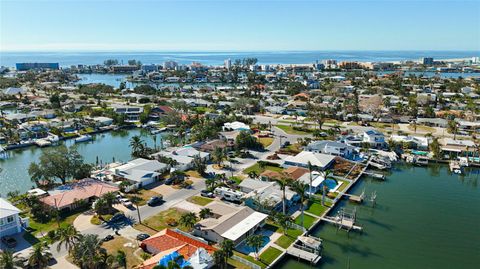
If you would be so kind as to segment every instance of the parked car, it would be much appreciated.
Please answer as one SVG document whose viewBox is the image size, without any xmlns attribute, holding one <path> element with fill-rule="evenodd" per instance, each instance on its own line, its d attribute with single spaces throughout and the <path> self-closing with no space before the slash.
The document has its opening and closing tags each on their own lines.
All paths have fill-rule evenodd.
<svg viewBox="0 0 480 269">
<path fill-rule="evenodd" d="M 16 239 L 10 236 L 3 236 L 1 240 L 8 248 L 12 248 L 16 247 L 17 243 Z"/>
<path fill-rule="evenodd" d="M 148 200 L 147 204 L 150 206 L 154 206 L 159 204 L 163 202 L 164 202 L 163 197 L 164 196 L 160 195 L 158 196 L 153 196 Z"/>
<path fill-rule="evenodd" d="M 120 213 L 116 213 L 109 221 L 110 222 L 118 222 L 123 220 L 127 217 L 124 214 L 119 212 Z"/>
<path fill-rule="evenodd" d="M 132 202 L 128 199 L 126 198 L 122 198 L 121 200 L 120 198 L 120 201 L 125 207 L 129 208 L 133 206 Z"/>
<path fill-rule="evenodd" d="M 102 239 L 104 240 L 102 241 L 106 242 L 114 239 L 114 236 L 112 235 L 108 235 Z"/>
<path fill-rule="evenodd" d="M 200 194 L 201 196 L 210 198 L 214 198 L 214 194 L 211 192 L 207 190 L 202 190 Z"/>
<path fill-rule="evenodd" d="M 150 237 L 150 235 L 145 233 L 140 233 L 142 234 L 138 234 L 136 237 L 137 240 L 142 241 Z"/>
</svg>

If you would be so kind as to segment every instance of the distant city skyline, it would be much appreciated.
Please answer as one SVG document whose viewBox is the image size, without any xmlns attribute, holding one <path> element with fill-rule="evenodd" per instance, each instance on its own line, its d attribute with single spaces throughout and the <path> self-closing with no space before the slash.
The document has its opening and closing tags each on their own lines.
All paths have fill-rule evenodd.
<svg viewBox="0 0 480 269">
<path fill-rule="evenodd" d="M 339 51 L 370 50 L 403 50 L 407 51 L 432 50 L 480 51 L 480 1 L 400 1 L 391 0 L 359 1 L 286 1 L 279 0 L 261 1 L 250 0 L 240 1 L 155 1 L 143 0 L 135 1 L 125 0 L 121 1 L 29 0 L 0 0 L 0 51 L 113 51 L 282 51 L 308 51 L 331 50 Z"/>
</svg>

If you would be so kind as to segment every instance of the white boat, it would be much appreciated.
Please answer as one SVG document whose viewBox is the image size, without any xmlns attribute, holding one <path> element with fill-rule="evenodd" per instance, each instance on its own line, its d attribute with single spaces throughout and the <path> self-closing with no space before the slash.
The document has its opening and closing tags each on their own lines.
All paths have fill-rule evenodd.
<svg viewBox="0 0 480 269">
<path fill-rule="evenodd" d="M 151 134 L 154 135 L 152 134 L 157 134 L 165 131 L 169 128 L 166 127 L 165 127 L 158 129 L 154 129 L 150 131 Z"/>
<path fill-rule="evenodd" d="M 46 138 L 46 140 L 50 141 L 50 142 L 54 143 L 59 141 L 59 137 L 58 136 L 53 134 L 49 134 Z"/>
<path fill-rule="evenodd" d="M 85 142 L 90 141 L 92 140 L 92 136 L 88 135 L 83 135 L 79 137 L 74 139 L 74 142 L 77 143 Z"/>
</svg>

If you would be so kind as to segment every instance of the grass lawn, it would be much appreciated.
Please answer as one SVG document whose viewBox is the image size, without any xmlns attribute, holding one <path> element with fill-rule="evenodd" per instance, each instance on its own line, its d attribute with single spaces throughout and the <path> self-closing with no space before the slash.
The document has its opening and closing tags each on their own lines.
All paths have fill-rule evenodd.
<svg viewBox="0 0 480 269">
<path fill-rule="evenodd" d="M 244 269 L 249 269 L 252 268 L 238 261 L 234 260 L 231 258 L 229 258 L 228 261 L 228 266 L 227 268 Z"/>
<path fill-rule="evenodd" d="M 303 226 L 308 229 L 309 228 L 311 227 L 316 220 L 317 219 L 313 217 L 308 215 L 304 214 L 304 224 Z M 299 225 L 301 225 L 301 215 L 299 215 L 299 216 L 295 218 L 294 222 Z"/>
<path fill-rule="evenodd" d="M 58 226 L 56 218 L 53 218 L 49 221 L 45 223 L 38 222 L 33 218 L 30 216 L 29 223 L 29 230 L 33 235 L 37 235 L 39 233 L 43 233 L 45 236 L 48 231 L 53 230 L 57 230 Z M 74 221 L 85 209 L 81 210 L 78 210 L 74 211 L 64 214 L 60 214 L 60 220 L 59 218 L 60 227 L 64 227 L 70 224 L 73 224 Z"/>
<path fill-rule="evenodd" d="M 370 125 L 376 128 L 382 129 L 386 129 L 391 130 L 392 128 L 392 124 L 390 123 L 371 122 L 370 121 Z M 397 124 L 394 125 L 394 130 L 399 130 L 400 126 Z"/>
<path fill-rule="evenodd" d="M 136 256 L 135 256 L 134 252 L 138 249 L 136 246 L 136 242 L 131 241 L 123 237 L 116 237 L 112 240 L 107 242 L 105 242 L 101 245 L 106 249 L 108 253 L 112 255 L 116 255 L 118 250 L 121 250 L 125 252 L 126 256 L 127 264 L 127 268 L 131 268 L 136 265 L 138 265 L 143 262 L 143 261 Z M 136 247 L 131 247 L 123 246 L 128 243 L 132 243 L 131 244 Z"/>
<path fill-rule="evenodd" d="M 305 131 L 294 130 L 292 126 L 286 125 L 274 125 L 277 127 L 281 129 L 287 133 L 289 134 L 304 135 L 310 134 L 312 131 L 305 132 Z"/>
<path fill-rule="evenodd" d="M 261 168 L 258 162 L 253 165 L 249 167 L 244 170 L 243 171 L 244 174 L 247 174 L 253 171 L 254 171 L 259 175 L 265 171 L 265 170 L 269 170 L 277 172 L 282 172 L 283 170 L 283 168 L 275 166 L 267 165 L 263 168 Z"/>
<path fill-rule="evenodd" d="M 332 203 L 330 203 L 326 201 L 325 204 L 326 206 L 324 206 L 320 203 L 322 202 L 317 201 L 310 204 L 310 206 L 305 211 L 315 215 L 317 216 L 321 216 L 329 207 L 328 206 Z"/>
<path fill-rule="evenodd" d="M 271 145 L 274 139 L 270 137 L 262 137 L 258 138 L 258 141 L 265 147 L 267 147 Z"/>
<path fill-rule="evenodd" d="M 186 171 L 185 174 L 190 177 L 199 178 L 203 178 L 198 172 L 193 170 L 188 170 L 190 171 Z"/>
<path fill-rule="evenodd" d="M 187 213 L 187 212 L 172 208 L 161 212 L 142 221 L 142 224 L 134 224 L 134 228 L 147 233 L 151 234 L 157 232 L 155 231 L 160 231 L 166 228 L 172 228 L 176 227 L 182 230 L 186 230 L 186 228 L 178 224 L 178 222 L 182 214 Z M 168 224 L 170 222 L 177 222 L 177 225 L 172 226 Z"/>
<path fill-rule="evenodd" d="M 141 206 L 145 205 L 149 199 L 153 196 L 157 196 L 159 195 L 158 193 L 151 190 L 143 189 L 138 189 L 136 193 L 126 194 L 127 199 L 128 198 L 131 198 L 132 196 L 136 196 L 140 198 L 139 201 L 138 205 Z"/>
<path fill-rule="evenodd" d="M 267 249 L 261 253 L 260 258 L 261 261 L 267 263 L 267 264 L 271 264 L 272 262 L 282 254 L 282 251 L 276 248 L 272 247 L 268 247 L 268 249 Z"/>
<path fill-rule="evenodd" d="M 422 125 L 418 125 L 416 126 L 417 132 L 418 132 L 435 133 L 436 129 L 432 127 Z M 414 125 L 413 124 L 409 124 L 408 127 L 409 130 L 411 131 L 415 131 Z"/>
<path fill-rule="evenodd" d="M 214 200 L 206 197 L 198 196 L 191 196 L 186 200 L 192 203 L 197 204 L 201 206 L 205 206 L 213 201 Z"/>
<path fill-rule="evenodd" d="M 266 267 L 266 264 L 258 260 L 255 260 L 255 258 L 251 256 L 247 255 L 244 254 L 234 250 L 234 255 L 241 257 L 264 268 Z"/>
<path fill-rule="evenodd" d="M 302 234 L 302 231 L 294 229 L 288 229 L 286 235 L 282 235 L 280 238 L 279 237 L 275 243 L 279 246 L 285 249 L 287 249 L 296 239 L 296 238 Z"/>
</svg>

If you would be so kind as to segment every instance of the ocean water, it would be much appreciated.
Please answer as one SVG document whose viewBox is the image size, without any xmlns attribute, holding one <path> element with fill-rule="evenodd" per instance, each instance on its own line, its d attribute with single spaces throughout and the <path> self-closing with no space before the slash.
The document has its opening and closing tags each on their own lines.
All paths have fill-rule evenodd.
<svg viewBox="0 0 480 269">
<path fill-rule="evenodd" d="M 436 59 L 467 58 L 480 55 L 480 51 L 274 51 L 268 52 L 265 51 L 261 52 L 0 52 L 0 66 L 7 66 L 11 67 L 20 62 L 58 62 L 62 66 L 69 66 L 79 64 L 101 64 L 107 59 L 116 59 L 126 64 L 128 60 L 134 59 L 139 60 L 145 64 L 159 64 L 169 60 L 177 61 L 182 64 L 189 64 L 195 61 L 207 65 L 222 65 L 225 59 L 239 59 L 253 57 L 258 59 L 259 64 L 277 64 L 310 63 L 327 59 L 335 59 L 339 61 L 388 61 L 415 60 L 425 57 L 432 57 Z"/>
</svg>

